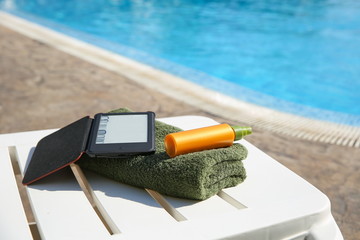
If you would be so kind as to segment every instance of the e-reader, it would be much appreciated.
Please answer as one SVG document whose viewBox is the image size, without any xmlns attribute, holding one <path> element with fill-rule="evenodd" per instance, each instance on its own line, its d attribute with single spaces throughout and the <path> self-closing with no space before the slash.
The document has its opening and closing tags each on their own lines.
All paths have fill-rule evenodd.
<svg viewBox="0 0 360 240">
<path fill-rule="evenodd" d="M 27 168 L 22 182 L 26 185 L 30 184 L 79 160 L 83 154 L 87 154 L 91 157 L 100 157 L 119 158 L 120 162 L 122 156 L 151 154 L 155 152 L 155 113 L 151 112 L 127 112 L 123 113 L 100 113 L 95 115 L 94 120 L 87 116 L 74 122 L 45 137 L 38 142 Z"/>
<path fill-rule="evenodd" d="M 155 152 L 154 137 L 154 113 L 150 112 L 143 113 L 135 113 L 113 114 L 103 114 L 103 113 L 95 115 L 91 130 L 87 149 L 86 153 L 91 156 L 96 157 L 94 156 L 116 157 L 125 155 L 144 154 L 149 154 Z"/>
</svg>

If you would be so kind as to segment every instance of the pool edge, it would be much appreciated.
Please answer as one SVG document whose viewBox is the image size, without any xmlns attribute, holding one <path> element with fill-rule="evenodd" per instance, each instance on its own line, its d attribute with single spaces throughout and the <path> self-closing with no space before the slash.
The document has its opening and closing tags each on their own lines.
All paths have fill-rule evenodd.
<svg viewBox="0 0 360 240">
<path fill-rule="evenodd" d="M 360 148 L 360 127 L 321 121 L 298 116 L 263 107 L 242 101 L 205 88 L 201 86 L 149 66 L 70 37 L 4 12 L 0 11 L 0 24 L 29 37 L 45 43 L 55 48 L 80 58 L 84 60 L 133 80 L 142 85 L 160 92 L 173 98 L 209 112 L 234 121 L 244 122 L 251 125 L 255 128 L 262 128 L 271 131 L 315 141 Z"/>
</svg>

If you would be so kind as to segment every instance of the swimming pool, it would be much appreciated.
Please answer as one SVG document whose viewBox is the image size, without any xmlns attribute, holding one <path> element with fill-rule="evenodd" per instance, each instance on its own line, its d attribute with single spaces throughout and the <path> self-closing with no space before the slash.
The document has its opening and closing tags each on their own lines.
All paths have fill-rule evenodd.
<svg viewBox="0 0 360 240">
<path fill-rule="evenodd" d="M 342 0 L 323 1 L 319 0 L 301 1 L 278 1 L 274 0 L 242 1 L 191 1 L 187 0 L 179 1 L 152 0 L 144 1 L 107 1 L 93 0 L 89 1 L 7 0 L 0 0 L 0 9 L 42 24 L 51 28 L 92 43 L 174 74 L 230 96 L 264 106 L 304 116 L 360 126 L 360 57 L 360 36 L 358 27 L 360 23 L 360 1 Z"/>
</svg>

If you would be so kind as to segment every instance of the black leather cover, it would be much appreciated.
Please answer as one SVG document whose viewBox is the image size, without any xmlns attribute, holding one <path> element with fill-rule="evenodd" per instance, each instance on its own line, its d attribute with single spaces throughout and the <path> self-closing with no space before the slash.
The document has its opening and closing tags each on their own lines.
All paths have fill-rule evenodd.
<svg viewBox="0 0 360 240">
<path fill-rule="evenodd" d="M 22 183 L 26 185 L 30 184 L 48 175 L 61 169 L 78 160 L 86 149 L 87 142 L 93 119 L 87 116 L 41 139 L 38 143 L 26 170 Z"/>
</svg>

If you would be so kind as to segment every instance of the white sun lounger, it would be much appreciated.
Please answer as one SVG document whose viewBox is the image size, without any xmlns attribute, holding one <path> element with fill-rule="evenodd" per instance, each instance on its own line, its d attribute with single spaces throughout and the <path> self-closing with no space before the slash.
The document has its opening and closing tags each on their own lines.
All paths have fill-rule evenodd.
<svg viewBox="0 0 360 240">
<path fill-rule="evenodd" d="M 225 189 L 215 196 L 205 201 L 194 201 L 174 198 L 161 195 L 154 191 L 141 189 L 122 184 L 81 169 L 76 165 L 49 176 L 32 185 L 25 187 L 35 221 L 28 223 L 23 205 L 15 178 L 17 165 L 22 174 L 37 142 L 55 130 L 44 130 L 0 135 L 0 239 L 33 239 L 32 232 L 36 238 L 47 239 L 208 239 L 305 239 L 344 239 L 331 213 L 329 199 L 316 188 L 270 157 L 245 140 L 239 141 L 249 149 L 248 158 L 243 161 L 248 174 L 245 182 L 233 188 Z M 180 127 L 184 130 L 217 124 L 214 120 L 205 117 L 183 116 L 184 117 L 164 118 L 158 120 Z"/>
</svg>

